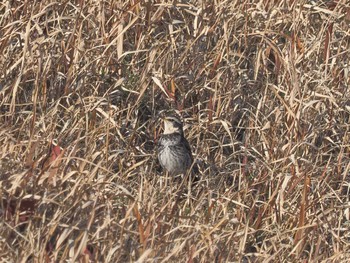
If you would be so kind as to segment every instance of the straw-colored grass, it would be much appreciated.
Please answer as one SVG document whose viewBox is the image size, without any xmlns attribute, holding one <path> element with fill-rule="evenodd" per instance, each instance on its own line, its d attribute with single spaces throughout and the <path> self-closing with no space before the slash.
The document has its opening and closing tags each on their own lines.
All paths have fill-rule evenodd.
<svg viewBox="0 0 350 263">
<path fill-rule="evenodd" d="M 0 5 L 0 177 L 1 188 L 0 258 L 6 262 L 348 262 L 350 248 L 350 131 L 350 4 L 348 0 L 330 1 L 177 1 L 59 1 L 4 1 Z M 185 131 L 201 173 L 200 180 L 195 186 L 184 180 L 166 177 L 159 167 L 156 158 L 156 142 L 162 128 L 158 118 L 160 111 L 170 109 L 179 110 L 185 122 Z"/>
</svg>

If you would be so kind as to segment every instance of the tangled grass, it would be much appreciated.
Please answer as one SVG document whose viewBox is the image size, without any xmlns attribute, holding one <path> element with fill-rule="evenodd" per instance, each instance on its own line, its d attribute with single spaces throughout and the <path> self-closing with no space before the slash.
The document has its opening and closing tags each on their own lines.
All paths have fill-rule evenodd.
<svg viewBox="0 0 350 263">
<path fill-rule="evenodd" d="M 350 255 L 349 217 L 350 165 L 350 89 L 350 4 L 347 0 L 321 1 L 158 1 L 16 1 L 0 3 L 0 156 L 1 203 L 0 256 L 4 262 L 346 262 Z M 157 115 L 166 108 L 179 110 L 185 122 L 185 132 L 201 171 L 200 181 L 194 186 L 184 180 L 165 177 L 156 162 L 155 143 L 161 130 Z"/>
</svg>

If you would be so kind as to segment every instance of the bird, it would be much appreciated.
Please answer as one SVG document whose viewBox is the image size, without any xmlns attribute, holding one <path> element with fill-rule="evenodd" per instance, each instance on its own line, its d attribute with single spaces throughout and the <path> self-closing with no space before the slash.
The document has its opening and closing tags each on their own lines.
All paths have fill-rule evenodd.
<svg viewBox="0 0 350 263">
<path fill-rule="evenodd" d="M 172 176 L 184 174 L 191 168 L 193 162 L 193 158 L 190 145 L 186 138 L 184 136 L 183 125 L 180 119 L 177 115 L 171 115 L 163 117 L 164 126 L 164 130 L 159 139 L 157 144 L 158 148 L 158 154 L 157 154 L 160 165 Z"/>
</svg>

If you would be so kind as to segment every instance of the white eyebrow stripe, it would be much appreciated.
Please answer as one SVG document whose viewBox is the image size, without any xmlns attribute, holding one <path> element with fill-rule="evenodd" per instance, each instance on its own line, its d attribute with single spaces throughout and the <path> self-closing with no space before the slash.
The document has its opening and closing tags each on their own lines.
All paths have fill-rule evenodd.
<svg viewBox="0 0 350 263">
<path fill-rule="evenodd" d="M 177 123 L 182 124 L 182 123 L 179 119 L 175 117 L 169 116 L 170 117 L 166 117 L 166 119 L 173 121 Z"/>
</svg>

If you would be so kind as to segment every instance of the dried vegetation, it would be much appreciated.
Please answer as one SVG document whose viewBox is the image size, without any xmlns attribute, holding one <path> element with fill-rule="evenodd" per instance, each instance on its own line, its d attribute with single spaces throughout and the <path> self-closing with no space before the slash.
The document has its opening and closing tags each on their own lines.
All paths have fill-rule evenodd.
<svg viewBox="0 0 350 263">
<path fill-rule="evenodd" d="M 7 262 L 294 262 L 345 262 L 350 256 L 349 216 L 350 147 L 349 143 L 350 99 L 349 85 L 350 81 L 350 1 L 178 1 L 174 3 L 163 1 L 7 1 L 0 3 L 0 176 L 1 190 L 0 257 Z M 163 109 L 178 109 L 186 122 L 186 133 L 201 171 L 201 179 L 196 185 L 162 176 L 155 159 L 155 143 L 161 128 L 157 116 Z"/>
</svg>

